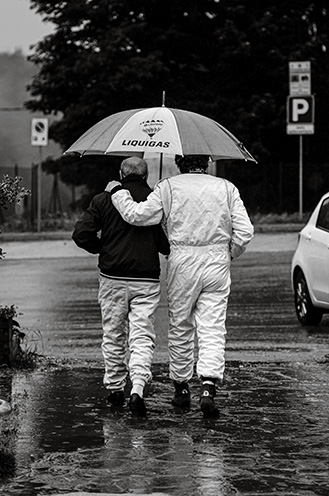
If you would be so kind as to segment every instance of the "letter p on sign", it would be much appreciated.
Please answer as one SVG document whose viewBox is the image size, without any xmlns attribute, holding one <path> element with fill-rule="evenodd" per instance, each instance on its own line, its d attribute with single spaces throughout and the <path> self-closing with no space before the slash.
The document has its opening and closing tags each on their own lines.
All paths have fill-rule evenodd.
<svg viewBox="0 0 329 496">
<path fill-rule="evenodd" d="M 309 109 L 309 105 L 308 101 L 303 98 L 295 98 L 292 102 L 292 121 L 295 122 L 300 122 L 303 115 L 307 113 Z"/>
</svg>

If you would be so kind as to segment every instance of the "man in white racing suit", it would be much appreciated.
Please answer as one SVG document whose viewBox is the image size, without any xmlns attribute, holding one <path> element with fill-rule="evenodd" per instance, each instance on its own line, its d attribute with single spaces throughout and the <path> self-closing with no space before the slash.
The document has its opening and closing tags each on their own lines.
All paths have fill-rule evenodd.
<svg viewBox="0 0 329 496">
<path fill-rule="evenodd" d="M 168 346 L 169 350 L 169 368 L 170 378 L 174 381 L 175 393 L 172 404 L 182 408 L 190 408 L 190 392 L 188 382 L 193 377 L 194 361 L 194 336 L 196 331 L 198 344 L 197 375 L 202 381 L 200 400 L 200 407 L 205 417 L 214 417 L 220 413 L 213 399 L 216 393 L 215 382 L 223 379 L 225 360 L 226 313 L 231 281 L 230 274 L 231 260 L 241 255 L 253 236 L 253 227 L 238 190 L 230 181 L 206 174 L 209 157 L 200 155 L 189 155 L 175 158 L 181 174 L 159 181 L 147 200 L 139 203 L 134 202 L 128 191 L 121 188 L 120 183 L 113 181 L 109 183 L 106 189 L 112 196 L 112 201 L 126 222 L 139 226 L 154 225 L 162 221 L 170 243 L 170 252 L 167 269 L 167 290 L 169 314 Z"/>
</svg>

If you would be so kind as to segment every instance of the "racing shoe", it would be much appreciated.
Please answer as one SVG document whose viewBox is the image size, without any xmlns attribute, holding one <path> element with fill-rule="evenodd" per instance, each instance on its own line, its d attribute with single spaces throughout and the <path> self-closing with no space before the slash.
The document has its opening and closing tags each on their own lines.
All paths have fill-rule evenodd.
<svg viewBox="0 0 329 496">
<path fill-rule="evenodd" d="M 214 401 L 214 399 L 216 392 L 215 385 L 203 384 L 201 390 L 200 403 L 200 407 L 203 414 L 204 418 L 211 418 L 218 417 L 219 411 Z"/>
<path fill-rule="evenodd" d="M 176 407 L 182 408 L 189 408 L 190 406 L 190 395 L 189 386 L 187 382 L 181 382 L 181 383 L 174 381 L 175 392 L 174 396 L 172 400 L 172 405 Z"/>
<path fill-rule="evenodd" d="M 144 399 L 140 397 L 137 393 L 133 393 L 130 397 L 129 403 L 129 407 L 132 415 L 134 417 L 146 417 L 146 407 Z"/>
<path fill-rule="evenodd" d="M 116 391 L 110 392 L 110 393 L 107 399 L 108 404 L 110 404 L 114 406 L 123 406 L 125 401 L 125 398 L 124 391 L 118 390 L 120 391 Z"/>
</svg>

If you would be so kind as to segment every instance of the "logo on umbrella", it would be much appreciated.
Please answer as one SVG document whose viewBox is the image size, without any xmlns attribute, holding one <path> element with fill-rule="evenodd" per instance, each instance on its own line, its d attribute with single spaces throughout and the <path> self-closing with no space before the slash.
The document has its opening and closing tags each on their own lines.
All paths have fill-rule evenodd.
<svg viewBox="0 0 329 496">
<path fill-rule="evenodd" d="M 163 120 L 155 120 L 151 119 L 153 120 L 147 120 L 139 124 L 140 129 L 147 134 L 151 138 L 163 128 L 164 122 Z"/>
</svg>

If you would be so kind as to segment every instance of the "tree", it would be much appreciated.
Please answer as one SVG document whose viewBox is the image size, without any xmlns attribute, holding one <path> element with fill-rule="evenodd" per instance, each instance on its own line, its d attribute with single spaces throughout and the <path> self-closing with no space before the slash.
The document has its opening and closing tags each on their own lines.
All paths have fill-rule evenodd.
<svg viewBox="0 0 329 496">
<path fill-rule="evenodd" d="M 299 0 L 287 1 L 265 0 L 255 3 L 245 0 L 166 0 L 152 0 L 142 3 L 135 0 L 63 0 L 54 3 L 49 0 L 31 0 L 32 7 L 56 26 L 56 31 L 35 46 L 35 52 L 30 58 L 40 69 L 29 87 L 32 98 L 27 104 L 28 108 L 46 113 L 58 112 L 62 117 L 50 127 L 50 136 L 66 150 L 87 128 L 108 115 L 126 109 L 161 105 L 161 94 L 165 89 L 168 107 L 183 108 L 202 113 L 220 122 L 240 138 L 260 163 L 260 167 L 232 167 L 225 169 L 243 186 L 250 179 L 254 189 L 255 205 L 267 209 L 276 205 L 278 177 L 278 164 L 289 164 L 296 161 L 296 151 L 292 145 L 293 137 L 287 136 L 285 126 L 288 89 L 288 62 L 292 60 L 310 60 L 317 104 L 317 134 L 307 139 L 305 154 L 320 165 L 326 162 L 329 150 L 325 136 L 328 132 L 327 111 L 329 100 L 326 90 L 329 78 L 328 45 L 329 24 L 325 0 Z M 264 186 L 271 186 L 263 197 Z"/>
</svg>

